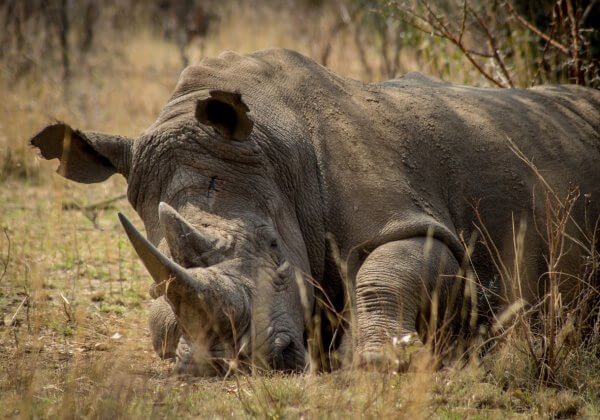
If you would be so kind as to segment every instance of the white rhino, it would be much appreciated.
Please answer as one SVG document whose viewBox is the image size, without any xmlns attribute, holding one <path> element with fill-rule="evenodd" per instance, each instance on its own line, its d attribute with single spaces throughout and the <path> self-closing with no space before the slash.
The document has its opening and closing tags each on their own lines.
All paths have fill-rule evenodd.
<svg viewBox="0 0 600 420">
<path fill-rule="evenodd" d="M 317 324 L 311 322 L 326 301 L 330 311 L 344 313 L 355 308 L 354 353 L 359 361 L 380 361 L 389 342 L 408 333 L 427 338 L 433 295 L 438 323 L 443 318 L 461 326 L 460 308 L 465 300 L 484 317 L 488 307 L 509 304 L 512 285 L 498 281 L 497 263 L 481 240 L 496 246 L 499 260 L 511 268 L 514 261 L 513 227 L 523 220 L 526 248 L 520 293 L 530 303 L 543 293 L 546 245 L 534 226 L 544 223 L 544 196 L 539 175 L 511 149 L 518 148 L 537 168 L 558 195 L 576 185 L 589 199 L 576 201 L 572 220 L 584 224 L 584 212 L 593 223 L 599 215 L 600 177 L 600 91 L 574 86 L 546 86 L 529 89 L 491 89 L 452 85 L 414 73 L 383 83 L 370 84 L 343 78 L 296 52 L 276 48 L 246 55 L 229 52 L 184 69 L 174 93 L 154 124 L 136 139 L 75 130 L 60 122 L 46 127 L 30 141 L 46 159 L 60 158 L 59 174 L 77 182 L 96 183 L 118 172 L 128 180 L 128 199 L 145 224 L 147 240 L 121 215 L 129 238 L 156 283 L 150 322 L 154 347 L 161 357 L 176 356 L 178 369 L 204 375 L 209 369 L 202 354 L 209 354 L 218 370 L 227 367 L 218 360 L 251 358 L 269 368 L 290 371 L 306 369 L 309 326 L 321 329 L 321 345 L 325 352 L 338 346 L 343 328 L 324 315 Z M 491 289 L 494 302 L 464 293 L 459 267 L 476 272 L 480 287 Z M 575 273 L 586 250 L 571 246 L 562 260 L 562 270 Z M 473 250 L 466 258 L 465 247 L 473 237 Z M 585 234 L 569 227 L 573 240 Z M 560 290 L 568 295 L 571 285 L 565 282 Z M 487 238 L 475 235 L 484 225 Z"/>
</svg>

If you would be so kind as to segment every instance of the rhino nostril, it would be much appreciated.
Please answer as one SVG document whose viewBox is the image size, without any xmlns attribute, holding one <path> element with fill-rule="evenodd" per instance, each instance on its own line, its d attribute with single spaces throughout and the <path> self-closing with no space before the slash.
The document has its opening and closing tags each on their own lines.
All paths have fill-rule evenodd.
<svg viewBox="0 0 600 420">
<path fill-rule="evenodd" d="M 290 342 L 281 350 L 280 359 L 282 361 L 282 365 L 281 370 L 288 372 L 298 372 L 302 370 L 304 361 L 302 361 L 300 356 L 302 353 L 294 341 L 290 339 Z"/>
</svg>

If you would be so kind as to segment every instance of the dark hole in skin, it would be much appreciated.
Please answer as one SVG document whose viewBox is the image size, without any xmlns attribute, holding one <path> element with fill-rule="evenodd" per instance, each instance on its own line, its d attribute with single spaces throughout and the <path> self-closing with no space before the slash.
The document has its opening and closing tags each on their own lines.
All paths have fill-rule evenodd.
<svg viewBox="0 0 600 420">
<path fill-rule="evenodd" d="M 282 351 L 281 356 L 283 364 L 281 368 L 284 372 L 290 373 L 299 372 L 303 369 L 297 365 L 297 359 L 298 355 L 297 354 L 299 350 L 294 342 L 292 340 Z"/>
<path fill-rule="evenodd" d="M 208 121 L 216 125 L 222 126 L 228 130 L 228 134 L 231 135 L 233 132 L 237 124 L 237 116 L 235 110 L 228 104 L 218 101 L 210 101 L 206 106 L 206 114 Z"/>
</svg>

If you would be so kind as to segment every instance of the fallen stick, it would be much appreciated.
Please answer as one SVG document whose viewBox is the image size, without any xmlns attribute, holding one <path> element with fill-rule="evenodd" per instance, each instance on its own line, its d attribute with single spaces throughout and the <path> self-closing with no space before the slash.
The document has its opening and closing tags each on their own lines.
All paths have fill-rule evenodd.
<svg viewBox="0 0 600 420">
<path fill-rule="evenodd" d="M 100 229 L 96 221 L 99 210 L 103 210 L 113 208 L 111 204 L 126 197 L 126 194 L 120 194 L 122 195 L 105 200 L 85 206 L 81 206 L 76 202 L 71 202 L 63 203 L 62 208 L 64 210 L 79 210 L 93 223 L 94 227 Z"/>
</svg>

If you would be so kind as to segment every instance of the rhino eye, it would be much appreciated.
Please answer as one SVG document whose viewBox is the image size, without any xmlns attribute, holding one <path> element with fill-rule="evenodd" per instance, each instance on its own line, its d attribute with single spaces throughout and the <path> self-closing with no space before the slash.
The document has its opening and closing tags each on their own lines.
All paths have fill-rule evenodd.
<svg viewBox="0 0 600 420">
<path fill-rule="evenodd" d="M 272 249 L 276 249 L 278 248 L 278 244 L 277 239 L 273 238 L 270 243 L 270 248 Z"/>
</svg>

